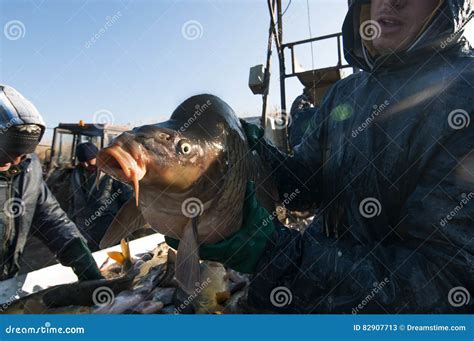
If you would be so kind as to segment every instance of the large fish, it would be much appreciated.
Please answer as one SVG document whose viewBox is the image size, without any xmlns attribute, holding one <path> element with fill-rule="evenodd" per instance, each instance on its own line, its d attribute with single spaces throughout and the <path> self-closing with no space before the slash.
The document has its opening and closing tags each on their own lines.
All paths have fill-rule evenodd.
<svg viewBox="0 0 474 341">
<path fill-rule="evenodd" d="M 120 211 L 102 239 L 101 247 L 107 247 L 115 244 L 122 238 L 147 224 L 160 233 L 180 240 L 176 263 L 176 278 L 186 293 L 192 293 L 200 283 L 198 245 L 221 241 L 241 228 L 243 203 L 247 182 L 251 180 L 257 181 L 257 195 L 262 201 L 273 203 L 276 198 L 274 189 L 262 184 L 266 174 L 265 169 L 256 153 L 250 151 L 240 121 L 230 106 L 216 96 L 204 94 L 191 97 L 178 106 L 166 122 L 138 127 L 117 137 L 111 146 L 101 150 L 97 157 L 99 169 L 120 180 L 133 185 L 135 196 Z M 264 187 L 269 196 L 260 191 Z"/>
</svg>

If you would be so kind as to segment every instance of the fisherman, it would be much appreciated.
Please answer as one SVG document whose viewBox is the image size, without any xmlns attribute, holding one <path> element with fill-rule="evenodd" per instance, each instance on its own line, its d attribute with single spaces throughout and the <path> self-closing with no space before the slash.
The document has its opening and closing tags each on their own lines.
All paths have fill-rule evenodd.
<svg viewBox="0 0 474 341">
<path fill-rule="evenodd" d="M 245 127 L 249 140 L 271 167 L 286 207 L 301 210 L 317 207 L 314 222 L 303 233 L 285 228 L 258 204 L 253 194 L 247 197 L 244 215 L 245 223 L 236 234 L 219 243 L 200 246 L 201 258 L 219 261 L 234 269 L 255 274 L 249 289 L 249 302 L 256 307 L 291 313 L 460 313 L 474 312 L 474 142 L 474 66 L 473 51 L 463 35 L 464 27 L 473 14 L 473 0 L 355 0 L 350 7 L 343 26 L 345 56 L 350 65 L 363 70 L 336 83 L 328 92 L 303 139 L 291 156 L 282 154 L 264 141 L 262 131 L 251 125 Z"/>
<path fill-rule="evenodd" d="M 56 256 L 63 265 L 72 267 L 79 280 L 97 279 L 101 278 L 100 272 L 83 238 L 74 223 L 70 221 L 65 213 L 61 208 L 43 180 L 41 167 L 38 157 L 33 154 L 44 133 L 45 125 L 41 116 L 35 107 L 16 90 L 6 85 L 0 85 L 0 237 L 0 280 L 4 280 L 15 276 L 19 270 L 19 259 L 24 249 L 27 238 L 30 233 L 34 234 L 42 240 Z"/>
<path fill-rule="evenodd" d="M 89 248 L 93 251 L 98 250 L 100 242 L 106 230 L 123 204 L 130 199 L 132 192 L 129 186 L 117 181 L 106 175 L 100 176 L 97 187 L 95 183 L 97 176 L 96 156 L 98 152 L 98 148 L 91 142 L 86 142 L 77 145 L 76 150 L 76 156 L 79 163 L 74 170 L 71 177 L 71 187 L 73 192 L 68 213 L 88 242 Z"/>
<path fill-rule="evenodd" d="M 293 148 L 300 143 L 303 136 L 311 121 L 311 118 L 317 110 L 314 104 L 315 103 L 313 94 L 314 92 L 314 88 L 305 87 L 302 94 L 296 97 L 296 98 L 293 102 L 290 110 L 291 124 L 288 131 L 288 140 L 291 148 Z"/>
</svg>

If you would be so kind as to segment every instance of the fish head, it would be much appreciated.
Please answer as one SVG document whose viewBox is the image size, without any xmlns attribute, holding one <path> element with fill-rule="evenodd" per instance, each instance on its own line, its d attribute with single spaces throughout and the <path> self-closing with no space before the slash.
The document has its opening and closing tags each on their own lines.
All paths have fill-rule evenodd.
<svg viewBox="0 0 474 341">
<path fill-rule="evenodd" d="M 100 170 L 123 182 L 131 184 L 134 188 L 138 206 L 139 186 L 153 186 L 157 191 L 184 192 L 198 182 L 207 171 L 218 177 L 217 172 L 221 175 L 226 171 L 221 167 L 217 167 L 216 160 L 221 160 L 225 152 L 221 134 L 210 134 L 212 129 L 183 129 L 183 123 L 173 118 L 169 120 L 158 124 L 140 126 L 123 133 L 114 140 L 111 145 L 101 150 L 97 157 L 97 165 Z"/>
</svg>

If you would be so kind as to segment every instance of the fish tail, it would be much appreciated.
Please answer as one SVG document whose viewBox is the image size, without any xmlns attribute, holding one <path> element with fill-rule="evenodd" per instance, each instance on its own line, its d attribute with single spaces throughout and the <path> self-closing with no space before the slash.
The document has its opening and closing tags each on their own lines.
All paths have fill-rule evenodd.
<svg viewBox="0 0 474 341">
<path fill-rule="evenodd" d="M 175 275 L 178 282 L 184 291 L 190 294 L 200 285 L 200 277 L 199 254 L 198 249 L 199 247 L 197 237 L 197 218 L 193 218 L 192 221 L 185 226 L 184 233 L 180 241 L 177 254 Z"/>
<path fill-rule="evenodd" d="M 122 252 L 116 251 L 110 251 L 106 254 L 112 259 L 121 265 L 122 265 L 125 263 L 125 259 Z"/>
<path fill-rule="evenodd" d="M 129 244 L 125 239 L 121 239 L 121 248 L 123 256 L 126 261 L 131 261 L 131 256 Z"/>
</svg>

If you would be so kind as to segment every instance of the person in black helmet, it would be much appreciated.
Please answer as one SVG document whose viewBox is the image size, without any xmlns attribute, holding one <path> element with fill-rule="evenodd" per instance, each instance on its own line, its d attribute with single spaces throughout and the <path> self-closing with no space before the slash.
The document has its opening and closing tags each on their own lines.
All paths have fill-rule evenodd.
<svg viewBox="0 0 474 341">
<path fill-rule="evenodd" d="M 19 270 L 19 259 L 24 249 L 27 238 L 30 233 L 34 234 L 43 241 L 63 265 L 72 267 L 79 280 L 100 279 L 101 275 L 99 270 L 83 237 L 75 225 L 61 208 L 43 180 L 41 165 L 37 156 L 33 154 L 43 135 L 45 128 L 44 121 L 34 105 L 13 88 L 5 85 L 0 85 L 0 280 L 4 280 L 15 276 Z"/>
<path fill-rule="evenodd" d="M 76 156 L 78 163 L 71 176 L 71 186 L 73 193 L 71 197 L 68 214 L 74 221 L 81 232 L 87 240 L 90 249 L 94 251 L 99 249 L 100 241 L 122 205 L 130 199 L 132 191 L 128 185 L 119 182 L 104 174 L 101 175 L 96 186 L 97 171 L 96 160 L 98 149 L 92 142 L 87 142 L 76 145 Z"/>
</svg>

